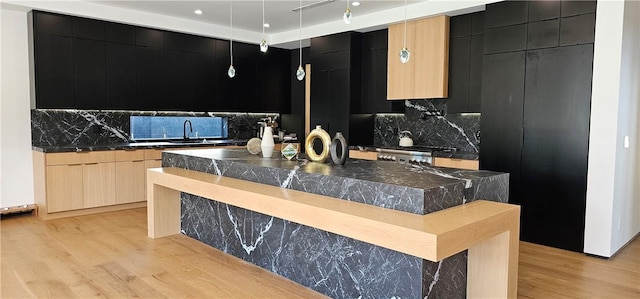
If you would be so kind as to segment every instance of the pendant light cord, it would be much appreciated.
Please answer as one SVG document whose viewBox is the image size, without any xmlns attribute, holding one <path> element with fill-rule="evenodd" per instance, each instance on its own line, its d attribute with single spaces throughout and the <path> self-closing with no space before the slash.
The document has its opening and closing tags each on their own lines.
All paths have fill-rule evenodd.
<svg viewBox="0 0 640 299">
<path fill-rule="evenodd" d="M 265 0 L 262 0 L 262 31 L 263 37 L 264 39 L 265 29 L 264 25 L 265 23 L 265 9 L 264 9 L 265 7 L 264 2 L 265 4 Z"/>
<path fill-rule="evenodd" d="M 232 0 L 230 0 L 230 27 L 231 31 L 230 38 L 230 60 L 232 66 L 233 64 L 233 23 L 232 4 Z"/>
<path fill-rule="evenodd" d="M 405 0 L 404 19 L 404 28 L 403 41 L 403 45 L 406 49 L 406 35 L 407 17 L 407 0 Z"/>
<path fill-rule="evenodd" d="M 301 34 L 302 16 L 302 0 L 299 1 L 299 6 L 301 7 L 299 13 L 299 64 L 301 67 L 302 63 L 302 53 Z"/>
</svg>

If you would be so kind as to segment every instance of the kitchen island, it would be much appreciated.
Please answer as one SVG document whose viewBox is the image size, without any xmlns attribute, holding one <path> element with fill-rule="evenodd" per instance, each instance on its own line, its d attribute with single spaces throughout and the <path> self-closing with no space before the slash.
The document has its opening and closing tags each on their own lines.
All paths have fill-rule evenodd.
<svg viewBox="0 0 640 299">
<path fill-rule="evenodd" d="M 430 258 L 433 262 L 408 254 L 276 217 L 254 212 L 202 197 L 181 193 L 180 232 L 332 297 L 337 298 L 415 298 L 432 297 L 465 298 L 467 286 L 467 255 L 464 251 L 444 259 Z M 344 167 L 304 161 L 286 161 L 278 158 L 266 159 L 251 155 L 243 150 L 212 149 L 165 152 L 163 156 L 163 166 L 180 168 L 258 183 L 340 199 L 355 205 L 366 206 L 391 213 L 404 213 L 410 218 L 446 209 L 479 199 L 506 202 L 508 175 L 494 172 L 444 169 L 385 162 L 349 160 Z M 156 212 L 150 204 L 150 217 Z M 324 215 L 319 210 L 318 217 Z M 152 224 L 150 219 L 150 236 Z"/>
</svg>

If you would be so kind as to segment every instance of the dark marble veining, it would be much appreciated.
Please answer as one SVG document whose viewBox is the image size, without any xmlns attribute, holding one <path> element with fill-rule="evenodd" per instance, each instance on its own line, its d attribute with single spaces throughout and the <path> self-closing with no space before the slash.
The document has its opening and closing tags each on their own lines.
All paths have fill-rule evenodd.
<svg viewBox="0 0 640 299">
<path fill-rule="evenodd" d="M 446 100 L 411 100 L 405 101 L 405 114 L 377 114 L 374 121 L 374 146 L 387 148 L 397 146 L 399 139 L 399 131 L 411 131 L 414 145 L 427 146 L 454 147 L 461 152 L 478 153 L 480 141 L 476 134 L 479 130 L 480 113 L 468 114 L 458 114 L 434 115 L 433 111 L 446 111 Z"/>
<path fill-rule="evenodd" d="M 259 120 L 266 117 L 277 118 L 279 114 L 229 113 L 203 112 L 177 112 L 155 111 L 116 111 L 37 109 L 32 109 L 31 117 L 32 145 L 37 147 L 46 146 L 77 147 L 114 145 L 130 142 L 130 116 L 134 115 L 147 116 L 220 116 L 228 118 L 228 139 L 246 140 L 254 137 L 254 128 Z"/>
<path fill-rule="evenodd" d="M 334 298 L 448 298 L 464 298 L 466 294 L 466 251 L 437 263 L 426 261 L 415 257 L 316 229 L 187 194 L 182 194 L 182 233 Z M 508 174 L 490 172 L 436 168 L 378 161 L 348 160 L 344 167 L 301 160 L 287 161 L 278 158 L 266 159 L 251 155 L 243 150 L 208 149 L 164 152 L 162 165 L 184 168 L 354 201 L 419 214 L 424 214 L 462 204 L 479 198 L 503 202 L 508 199 Z"/>
</svg>

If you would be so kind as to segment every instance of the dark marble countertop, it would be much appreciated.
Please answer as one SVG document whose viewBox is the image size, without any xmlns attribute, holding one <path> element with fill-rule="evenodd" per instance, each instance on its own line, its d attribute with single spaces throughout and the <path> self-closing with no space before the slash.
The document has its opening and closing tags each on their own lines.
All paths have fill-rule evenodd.
<svg viewBox="0 0 640 299">
<path fill-rule="evenodd" d="M 234 139 L 212 140 L 197 140 L 193 139 L 188 141 L 177 140 L 173 141 L 163 141 L 143 142 L 108 144 L 96 145 L 74 146 L 32 146 L 32 150 L 46 153 L 67 152 L 96 151 L 119 150 L 146 149 L 170 148 L 201 147 L 230 146 L 245 146 L 248 140 Z M 280 143 L 280 141 L 276 141 L 276 143 Z M 294 140 L 293 142 L 298 142 Z"/>
<path fill-rule="evenodd" d="M 506 201 L 506 193 L 503 186 L 492 190 L 485 190 L 492 194 L 483 195 L 487 180 L 509 176 L 498 172 L 433 167 L 391 162 L 348 159 L 344 166 L 313 162 L 303 159 L 288 161 L 276 156 L 269 158 L 249 154 L 245 149 L 194 149 L 163 152 L 163 166 L 172 166 L 232 177 L 314 193 L 352 200 L 409 212 L 422 214 L 464 203 L 475 198 L 486 198 L 497 201 Z M 508 182 L 507 178 L 499 181 Z"/>
</svg>

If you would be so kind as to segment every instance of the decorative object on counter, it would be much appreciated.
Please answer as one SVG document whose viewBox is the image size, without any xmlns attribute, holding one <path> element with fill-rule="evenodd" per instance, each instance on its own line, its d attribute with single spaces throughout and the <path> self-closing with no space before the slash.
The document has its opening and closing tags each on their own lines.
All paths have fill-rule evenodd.
<svg viewBox="0 0 640 299">
<path fill-rule="evenodd" d="M 406 36 L 407 16 L 407 0 L 405 0 L 405 9 L 404 13 L 405 15 L 404 26 L 403 43 L 404 45 L 399 54 L 400 58 L 401 63 L 406 63 L 409 61 L 410 57 L 410 52 L 407 47 L 406 44 Z"/>
<path fill-rule="evenodd" d="M 346 140 L 341 132 L 336 132 L 336 134 L 331 142 L 330 151 L 331 158 L 334 164 L 339 165 L 344 165 L 348 156 L 348 146 Z M 340 151 L 340 156 L 338 156 L 338 151 Z M 340 147 L 338 150 L 338 145 Z"/>
<path fill-rule="evenodd" d="M 409 131 L 403 131 L 400 133 L 399 146 L 404 147 L 409 147 L 413 146 L 413 141 L 411 137 L 411 132 Z"/>
<path fill-rule="evenodd" d="M 302 41 L 301 37 L 302 19 L 302 0 L 300 0 L 299 7 L 300 7 L 299 14 L 299 20 L 300 24 L 299 31 L 299 66 L 296 72 L 296 77 L 298 81 L 302 81 L 303 80 L 305 76 L 305 72 L 303 68 L 302 67 Z"/>
<path fill-rule="evenodd" d="M 315 129 L 310 132 L 306 139 L 305 144 L 306 153 L 310 160 L 316 162 L 324 162 L 328 158 L 329 154 L 329 147 L 332 141 L 330 135 L 318 124 Z M 323 149 L 321 154 L 316 153 L 314 149 L 314 142 L 317 138 L 321 140 Z"/>
<path fill-rule="evenodd" d="M 282 149 L 281 152 L 284 157 L 288 160 L 290 161 L 292 160 L 296 160 L 299 152 L 298 145 L 297 143 L 283 143 Z"/>
<path fill-rule="evenodd" d="M 268 158 L 272 157 L 273 152 L 275 144 L 273 138 L 272 128 L 268 126 L 266 128 L 265 126 L 263 137 L 261 143 L 261 147 L 262 155 L 264 158 Z"/>
<path fill-rule="evenodd" d="M 231 0 L 229 1 L 230 7 L 230 66 L 228 70 L 228 74 L 229 78 L 234 78 L 236 74 L 236 71 L 233 65 L 233 28 L 232 7 L 232 2 Z"/>
<path fill-rule="evenodd" d="M 261 146 L 262 140 L 259 138 L 251 138 L 247 143 L 247 145 L 246 146 L 248 151 L 252 154 L 256 155 L 262 152 Z"/>
</svg>

